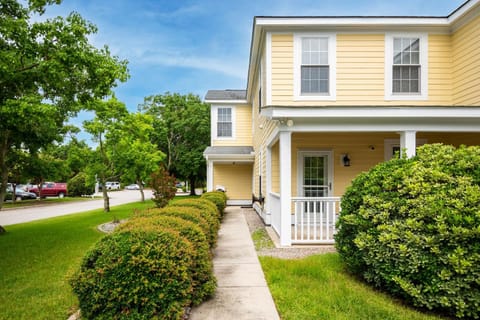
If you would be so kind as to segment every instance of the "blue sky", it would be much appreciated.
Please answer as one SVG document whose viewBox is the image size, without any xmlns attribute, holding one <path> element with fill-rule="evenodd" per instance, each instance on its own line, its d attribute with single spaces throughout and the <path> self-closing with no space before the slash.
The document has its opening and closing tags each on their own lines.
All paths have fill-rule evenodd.
<svg viewBox="0 0 480 320">
<path fill-rule="evenodd" d="M 86 19 L 97 25 L 100 31 L 90 39 L 96 47 L 108 46 L 113 54 L 129 61 L 129 71 L 131 76 L 128 82 L 120 84 L 115 90 L 117 98 L 125 103 L 133 112 L 146 96 L 168 92 L 193 93 L 203 98 L 208 89 L 244 89 L 246 85 L 248 59 L 253 17 L 257 15 L 273 16 L 280 15 L 410 15 L 446 16 L 462 4 L 464 0 L 278 0 L 135 0 L 116 0 L 112 1 L 90 0 L 64 0 L 60 6 L 49 6 L 46 16 L 66 15 L 72 11 L 77 11 Z"/>
</svg>

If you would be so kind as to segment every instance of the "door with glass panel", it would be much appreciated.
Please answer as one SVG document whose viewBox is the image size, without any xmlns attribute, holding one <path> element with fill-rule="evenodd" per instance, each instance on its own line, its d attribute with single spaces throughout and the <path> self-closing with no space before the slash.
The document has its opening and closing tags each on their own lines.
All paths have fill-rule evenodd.
<svg viewBox="0 0 480 320">
<path fill-rule="evenodd" d="M 316 152 L 299 152 L 299 166 L 298 171 L 299 175 L 298 182 L 299 186 L 298 190 L 299 196 L 308 197 L 327 197 L 331 195 L 332 187 L 331 152 L 327 151 L 320 151 Z"/>
</svg>

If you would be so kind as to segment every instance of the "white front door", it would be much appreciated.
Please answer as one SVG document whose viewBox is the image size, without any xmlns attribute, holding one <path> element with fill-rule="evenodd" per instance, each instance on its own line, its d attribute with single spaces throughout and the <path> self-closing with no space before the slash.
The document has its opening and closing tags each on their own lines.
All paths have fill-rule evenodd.
<svg viewBox="0 0 480 320">
<path fill-rule="evenodd" d="M 298 195 L 304 197 L 330 197 L 333 193 L 333 174 L 332 151 L 300 151 L 298 158 Z"/>
</svg>

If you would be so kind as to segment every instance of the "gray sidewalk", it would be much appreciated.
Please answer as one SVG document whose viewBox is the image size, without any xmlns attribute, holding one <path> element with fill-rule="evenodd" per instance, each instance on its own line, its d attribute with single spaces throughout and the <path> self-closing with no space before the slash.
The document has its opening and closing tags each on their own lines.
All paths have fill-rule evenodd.
<svg viewBox="0 0 480 320">
<path fill-rule="evenodd" d="M 246 221 L 240 207 L 227 207 L 225 215 L 219 233 L 218 244 L 213 258 L 214 270 L 218 283 L 215 296 L 192 310 L 189 319 L 194 320 L 228 319 L 243 320 L 273 320 L 280 319 L 268 287 L 253 244 Z"/>
</svg>

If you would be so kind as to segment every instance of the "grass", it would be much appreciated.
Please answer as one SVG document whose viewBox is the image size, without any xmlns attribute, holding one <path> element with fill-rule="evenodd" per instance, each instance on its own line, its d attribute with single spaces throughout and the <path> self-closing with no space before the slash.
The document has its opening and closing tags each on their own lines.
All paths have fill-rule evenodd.
<svg viewBox="0 0 480 320">
<path fill-rule="evenodd" d="M 268 249 L 275 248 L 275 245 L 268 234 L 265 228 L 259 228 L 253 232 L 251 236 L 254 243 L 255 249 L 258 251 L 264 249 Z"/>
<path fill-rule="evenodd" d="M 0 236 L 0 304 L 1 308 L 0 319 L 66 319 L 77 307 L 77 301 L 70 288 L 67 281 L 68 275 L 79 266 L 81 260 L 87 250 L 92 247 L 95 242 L 104 235 L 95 228 L 100 224 L 110 221 L 115 217 L 121 219 L 131 216 L 134 209 L 142 209 L 154 206 L 152 201 L 147 201 L 143 203 L 134 203 L 120 206 L 112 207 L 110 213 L 104 213 L 102 209 L 76 214 L 10 226 L 6 226 L 7 233 Z"/>
<path fill-rule="evenodd" d="M 376 291 L 362 282 L 352 277 L 344 271 L 338 254 L 325 254 L 313 256 L 299 260 L 285 260 L 268 257 L 259 257 L 269 286 L 282 320 L 344 319 L 395 320 L 407 319 L 412 320 L 431 320 L 445 319 L 438 316 L 424 313 L 403 305 L 386 294 Z"/>
</svg>

